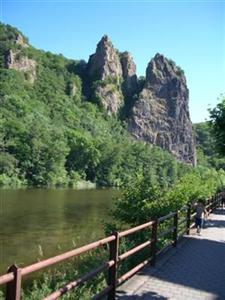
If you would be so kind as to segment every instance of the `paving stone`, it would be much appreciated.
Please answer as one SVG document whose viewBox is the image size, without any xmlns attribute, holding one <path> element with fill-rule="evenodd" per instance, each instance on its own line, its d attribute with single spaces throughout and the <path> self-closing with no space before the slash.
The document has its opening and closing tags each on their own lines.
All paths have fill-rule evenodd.
<svg viewBox="0 0 225 300">
<path fill-rule="evenodd" d="M 121 286 L 117 298 L 123 300 L 165 300 L 169 299 L 174 300 L 225 300 L 225 210 L 218 209 L 214 213 L 210 215 L 205 228 L 202 232 L 202 236 L 195 235 L 187 236 L 178 245 L 177 249 L 173 249 L 163 257 L 160 257 L 155 268 L 148 267 Z"/>
</svg>

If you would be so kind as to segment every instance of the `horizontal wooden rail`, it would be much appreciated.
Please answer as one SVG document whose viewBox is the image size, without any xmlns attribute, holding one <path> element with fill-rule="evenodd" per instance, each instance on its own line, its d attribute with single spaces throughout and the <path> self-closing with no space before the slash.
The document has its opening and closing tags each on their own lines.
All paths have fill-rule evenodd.
<svg viewBox="0 0 225 300">
<path fill-rule="evenodd" d="M 27 275 L 34 272 L 39 270 L 53 265 L 73 257 L 75 257 L 84 253 L 91 250 L 115 240 L 115 235 L 114 237 L 113 235 L 108 237 L 89 244 L 78 248 L 74 250 L 65 253 L 45 260 L 34 264 L 29 266 L 22 269 L 22 275 Z"/>
<path fill-rule="evenodd" d="M 92 271 L 88 273 L 82 277 L 74 281 L 69 283 L 63 287 L 51 294 L 42 300 L 53 300 L 57 299 L 64 294 L 73 289 L 79 285 L 92 278 L 99 273 L 109 268 L 115 264 L 115 262 L 113 261 L 109 261 L 105 263 L 104 263 L 99 267 Z"/>
<path fill-rule="evenodd" d="M 187 218 L 183 218 L 179 220 L 178 225 L 178 226 L 184 224 L 186 221 L 187 223 Z"/>
<path fill-rule="evenodd" d="M 197 213 L 195 211 L 192 215 L 191 213 L 191 217 L 190 215 L 191 220 L 195 217 Z"/>
<path fill-rule="evenodd" d="M 151 245 L 151 241 L 147 241 L 147 242 L 141 244 L 122 254 L 118 257 L 118 261 L 122 261 L 123 260 L 131 255 L 132 255 L 141 250 Z"/>
<path fill-rule="evenodd" d="M 145 260 L 139 264 L 123 275 L 117 280 L 117 285 L 121 284 L 122 283 L 136 273 L 151 261 L 151 258 L 148 258 L 150 259 Z"/>
<path fill-rule="evenodd" d="M 110 245 L 105 249 L 109 249 L 110 255 L 110 259 L 95 269 L 87 273 L 81 277 L 67 284 L 51 294 L 44 298 L 44 300 L 50 300 L 57 299 L 66 293 L 74 289 L 88 280 L 93 278 L 101 272 L 108 270 L 108 275 L 107 286 L 92 298 L 95 300 L 100 299 L 103 297 L 108 296 L 108 300 L 114 300 L 116 287 L 141 269 L 150 261 L 153 266 L 155 263 L 156 255 L 160 254 L 171 245 L 176 246 L 177 242 L 185 233 L 189 234 L 191 228 L 195 227 L 195 223 L 190 223 L 196 215 L 196 213 L 191 213 L 193 206 L 188 205 L 181 208 L 179 211 L 173 212 L 159 218 L 120 232 L 117 232 L 110 236 L 89 244 L 42 261 L 23 268 L 19 268 L 13 265 L 9 269 L 7 274 L 0 276 L 0 285 L 6 284 L 6 300 L 20 300 L 21 295 L 21 285 L 22 277 L 72 258 L 105 245 Z M 118 279 L 117 274 L 117 265 L 125 259 L 134 254 L 142 250 L 147 247 L 150 247 L 149 257 L 127 272 Z M 119 255 L 119 242 L 121 238 L 125 238 L 134 233 L 147 228 L 151 234 L 151 238 L 148 240 Z M 218 194 L 214 199 L 208 199 L 206 207 L 209 213 L 220 204 L 222 198 L 225 198 L 225 192 Z M 163 249 L 158 249 L 157 242 L 171 232 L 172 234 L 169 242 Z M 159 224 L 173 217 L 173 225 L 171 228 L 171 224 L 164 223 L 167 227 L 163 232 L 159 233 Z M 183 212 L 179 219 L 179 212 Z"/>
<path fill-rule="evenodd" d="M 12 272 L 7 274 L 6 274 L 0 277 L 0 285 L 1 285 L 5 284 L 14 280 L 14 278 L 15 278 L 13 273 Z"/>
<path fill-rule="evenodd" d="M 135 227 L 121 232 L 119 232 L 119 237 L 123 237 L 131 234 L 146 228 L 151 226 L 154 222 L 155 221 L 151 221 L 146 223 L 145 223 L 141 225 Z"/>
<path fill-rule="evenodd" d="M 175 214 L 175 212 L 171 212 L 173 213 L 170 213 L 165 216 L 158 218 L 158 223 L 162 222 L 174 216 Z"/>
<path fill-rule="evenodd" d="M 165 236 L 169 233 L 173 232 L 173 231 L 175 227 L 173 226 L 168 229 L 159 234 L 158 235 L 158 239 L 159 239 Z"/>
</svg>

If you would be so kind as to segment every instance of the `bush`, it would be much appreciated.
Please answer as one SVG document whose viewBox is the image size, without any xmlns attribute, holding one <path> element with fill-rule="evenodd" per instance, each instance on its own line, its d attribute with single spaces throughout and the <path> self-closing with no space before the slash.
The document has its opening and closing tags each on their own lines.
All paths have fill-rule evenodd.
<svg viewBox="0 0 225 300">
<path fill-rule="evenodd" d="M 186 204 L 195 202 L 200 199 L 204 200 L 211 197 L 216 194 L 216 192 L 225 186 L 225 173 L 223 170 L 217 171 L 213 169 L 209 169 L 202 167 L 200 167 L 186 174 L 169 188 L 161 187 L 148 176 L 138 176 L 136 180 L 131 182 L 129 186 L 122 191 L 115 204 L 115 210 L 113 213 L 117 228 L 122 227 L 126 224 L 135 225 L 149 221 L 150 219 L 163 216 L 172 211 L 178 210 Z"/>
</svg>

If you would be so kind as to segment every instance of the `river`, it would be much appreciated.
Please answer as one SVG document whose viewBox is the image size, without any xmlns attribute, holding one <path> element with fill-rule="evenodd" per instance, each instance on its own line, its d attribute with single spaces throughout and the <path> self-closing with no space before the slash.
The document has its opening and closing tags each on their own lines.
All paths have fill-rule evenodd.
<svg viewBox="0 0 225 300">
<path fill-rule="evenodd" d="M 39 189 L 30 189 L 26 190 L 1 190 L 0 207 L 0 274 L 5 273 L 8 266 L 14 263 L 24 266 L 66 251 L 78 246 L 94 241 L 104 236 L 102 221 L 109 220 L 109 212 L 112 207 L 112 199 L 118 192 L 117 190 L 109 189 L 84 190 L 80 191 L 73 190 Z"/>
</svg>

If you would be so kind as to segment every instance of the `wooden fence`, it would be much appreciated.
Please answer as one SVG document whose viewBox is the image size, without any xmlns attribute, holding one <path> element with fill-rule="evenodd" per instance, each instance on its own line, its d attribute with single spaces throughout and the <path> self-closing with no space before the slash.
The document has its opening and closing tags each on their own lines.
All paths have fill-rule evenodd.
<svg viewBox="0 0 225 300">
<path fill-rule="evenodd" d="M 109 259 L 97 268 L 77 279 L 71 282 L 44 298 L 44 300 L 50 300 L 57 299 L 61 296 L 77 287 L 88 280 L 93 278 L 101 272 L 108 270 L 108 275 L 107 286 L 98 294 L 92 298 L 96 300 L 105 297 L 109 300 L 115 299 L 116 287 L 136 273 L 147 264 L 150 263 L 154 266 L 156 261 L 156 257 L 160 252 L 165 250 L 165 247 L 161 249 L 157 249 L 157 241 L 171 233 L 172 237 L 170 244 L 176 247 L 178 240 L 185 234 L 190 235 L 190 229 L 195 226 L 194 219 L 196 214 L 193 210 L 193 206 L 187 205 L 180 210 L 138 226 L 121 232 L 116 232 L 105 238 L 62 254 L 22 268 L 12 265 L 8 270 L 7 274 L 0 276 L 0 285 L 6 285 L 5 300 L 20 300 L 21 296 L 22 278 L 30 274 L 77 256 L 104 245 L 108 244 L 109 254 Z M 151 239 L 140 244 L 122 254 L 119 255 L 120 239 L 134 233 L 148 228 L 151 232 Z M 147 247 L 149 247 L 149 257 L 127 272 L 118 278 L 117 274 L 118 266 L 125 259 Z M 209 213 L 219 205 L 225 194 L 221 193 L 216 196 L 208 200 L 206 207 Z M 163 232 L 158 232 L 159 225 L 167 220 L 172 220 L 173 225 L 168 228 L 166 227 Z M 179 232 L 178 227 L 183 224 L 183 228 L 182 232 Z"/>
</svg>

